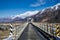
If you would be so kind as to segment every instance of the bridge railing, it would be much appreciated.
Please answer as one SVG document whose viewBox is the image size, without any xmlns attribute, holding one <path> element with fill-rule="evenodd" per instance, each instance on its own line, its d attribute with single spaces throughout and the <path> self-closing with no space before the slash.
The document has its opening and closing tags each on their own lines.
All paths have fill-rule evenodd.
<svg viewBox="0 0 60 40">
<path fill-rule="evenodd" d="M 15 26 L 15 30 L 16 28 L 14 35 L 15 33 L 15 39 L 13 40 L 18 40 L 18 38 L 19 38 L 26 27 L 28 23 L 25 23 L 19 26 Z"/>
<path fill-rule="evenodd" d="M 19 38 L 26 27 L 28 23 L 26 21 L 25 23 L 21 23 L 17 24 L 10 23 L 9 26 L 10 30 L 9 28 L 10 32 L 10 33 L 7 38 L 3 39 L 4 40 L 13 40 L 11 39 L 15 40 L 19 40 L 17 39 Z"/>
<path fill-rule="evenodd" d="M 33 24 L 41 29 L 47 33 L 53 36 L 60 37 L 60 23 L 33 23 Z"/>
</svg>

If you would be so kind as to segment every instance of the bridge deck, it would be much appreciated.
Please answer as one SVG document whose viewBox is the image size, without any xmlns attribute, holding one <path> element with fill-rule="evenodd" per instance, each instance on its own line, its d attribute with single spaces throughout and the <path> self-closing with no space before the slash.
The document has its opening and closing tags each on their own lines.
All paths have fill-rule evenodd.
<svg viewBox="0 0 60 40">
<path fill-rule="evenodd" d="M 34 27 L 30 24 L 29 24 L 22 34 L 18 39 L 19 40 L 46 40 Z"/>
</svg>

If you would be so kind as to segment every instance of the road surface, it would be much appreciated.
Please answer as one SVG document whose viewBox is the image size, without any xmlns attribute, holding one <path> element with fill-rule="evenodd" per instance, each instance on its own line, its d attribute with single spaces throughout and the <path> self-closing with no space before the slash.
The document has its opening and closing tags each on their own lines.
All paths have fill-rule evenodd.
<svg viewBox="0 0 60 40">
<path fill-rule="evenodd" d="M 36 29 L 31 25 L 33 24 L 29 24 L 26 28 L 22 34 L 18 39 L 19 40 L 47 40 L 40 34 L 41 33 L 36 30 L 38 29 Z"/>
</svg>

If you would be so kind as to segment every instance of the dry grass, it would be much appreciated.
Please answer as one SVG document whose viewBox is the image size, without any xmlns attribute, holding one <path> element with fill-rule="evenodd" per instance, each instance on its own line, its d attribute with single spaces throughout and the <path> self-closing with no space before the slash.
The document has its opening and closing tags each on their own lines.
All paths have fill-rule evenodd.
<svg viewBox="0 0 60 40">
<path fill-rule="evenodd" d="M 8 30 L 0 30 L 0 40 L 2 40 L 8 37 L 10 32 L 9 30 L 10 24 L 11 23 L 0 23 L 0 27 L 4 27 L 3 26 L 5 27 L 3 28 L 8 27 Z M 13 23 L 11 24 L 15 27 L 19 27 L 23 24 L 25 23 Z"/>
<path fill-rule="evenodd" d="M 8 37 L 9 35 L 9 30 L 1 31 L 0 29 L 0 40 L 1 40 Z"/>
</svg>

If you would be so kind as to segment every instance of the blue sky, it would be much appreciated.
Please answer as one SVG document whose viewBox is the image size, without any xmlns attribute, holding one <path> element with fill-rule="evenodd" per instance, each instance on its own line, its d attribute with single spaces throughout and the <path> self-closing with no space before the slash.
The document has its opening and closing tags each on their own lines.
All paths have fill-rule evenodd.
<svg viewBox="0 0 60 40">
<path fill-rule="evenodd" d="M 58 3 L 60 3 L 60 0 L 0 0 L 0 17 L 7 17 L 17 15 L 25 12 L 28 11 L 41 10 L 50 6 L 52 6 Z"/>
</svg>

